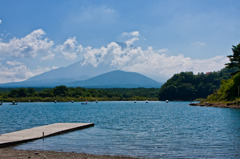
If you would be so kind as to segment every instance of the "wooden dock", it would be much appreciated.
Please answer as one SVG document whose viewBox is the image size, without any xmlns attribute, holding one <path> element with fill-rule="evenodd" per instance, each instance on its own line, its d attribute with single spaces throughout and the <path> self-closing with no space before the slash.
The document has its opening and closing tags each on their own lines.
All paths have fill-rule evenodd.
<svg viewBox="0 0 240 159">
<path fill-rule="evenodd" d="M 39 139 L 43 138 L 60 134 L 68 132 L 85 128 L 94 126 L 94 124 L 92 123 L 57 123 L 49 125 L 48 125 L 22 130 L 9 133 L 3 134 L 0 135 L 0 148 L 22 143 Z"/>
</svg>

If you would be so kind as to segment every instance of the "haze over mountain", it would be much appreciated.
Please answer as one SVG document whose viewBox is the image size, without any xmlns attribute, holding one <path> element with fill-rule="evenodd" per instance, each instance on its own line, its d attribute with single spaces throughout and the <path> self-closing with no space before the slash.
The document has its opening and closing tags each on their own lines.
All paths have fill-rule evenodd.
<svg viewBox="0 0 240 159">
<path fill-rule="evenodd" d="M 48 71 L 39 75 L 37 75 L 26 80 L 21 82 L 13 82 L 4 84 L 0 84 L 0 87 L 53 87 L 59 85 L 70 83 L 76 81 L 89 79 L 90 78 L 101 74 L 110 71 L 110 68 L 104 65 L 100 65 L 97 67 L 92 66 L 94 65 L 88 64 L 82 65 L 80 61 L 77 62 L 66 67 L 62 67 Z"/>
<path fill-rule="evenodd" d="M 149 88 L 160 88 L 161 84 L 145 76 L 138 73 L 132 72 L 128 72 L 117 70 L 115 71 L 113 71 L 106 73 L 100 75 L 89 79 L 87 80 L 74 82 L 69 84 L 69 86 L 78 86 L 96 88 L 136 88 L 140 87 Z"/>
<path fill-rule="evenodd" d="M 130 88 L 143 87 L 150 88 L 155 87 L 160 88 L 161 84 L 143 75 L 133 72 L 126 72 L 118 70 L 119 71 L 113 71 L 113 69 L 106 65 L 102 64 L 95 67 L 93 65 L 89 64 L 82 65 L 80 61 L 66 67 L 57 68 L 52 70 L 33 77 L 21 82 L 15 82 L 0 84 L 0 87 L 54 87 L 60 85 L 65 85 L 75 87 L 80 87 L 103 88 Z"/>
</svg>

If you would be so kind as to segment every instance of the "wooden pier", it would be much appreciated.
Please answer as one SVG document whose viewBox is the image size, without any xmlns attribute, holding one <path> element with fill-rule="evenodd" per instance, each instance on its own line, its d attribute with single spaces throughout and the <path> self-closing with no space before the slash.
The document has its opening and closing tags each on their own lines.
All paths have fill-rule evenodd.
<svg viewBox="0 0 240 159">
<path fill-rule="evenodd" d="M 22 130 L 9 133 L 3 134 L 0 135 L 0 148 L 22 143 L 39 139 L 43 138 L 60 134 L 68 132 L 85 128 L 94 126 L 94 124 L 92 123 L 57 123 L 49 125 L 48 125 Z"/>
</svg>

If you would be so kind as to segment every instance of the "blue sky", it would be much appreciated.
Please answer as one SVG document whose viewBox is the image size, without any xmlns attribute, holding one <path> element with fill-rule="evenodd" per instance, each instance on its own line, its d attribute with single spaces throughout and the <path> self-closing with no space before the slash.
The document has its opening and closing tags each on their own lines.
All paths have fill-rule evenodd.
<svg viewBox="0 0 240 159">
<path fill-rule="evenodd" d="M 112 0 L 53 0 L 49 1 L 45 0 L 7 0 L 0 0 L 0 83 L 16 81 L 21 81 L 33 76 L 54 68 L 63 67 L 78 61 L 80 61 L 84 64 L 89 63 L 97 67 L 103 64 L 108 64 L 111 68 L 138 72 L 148 76 L 159 81 L 164 81 L 175 73 L 183 71 L 205 72 L 216 71 L 224 67 L 224 63 L 228 61 L 226 55 L 231 54 L 231 49 L 232 45 L 237 45 L 240 41 L 240 22 L 239 18 L 240 14 L 240 0 L 234 0 L 153 0 L 149 1 L 145 0 L 124 0 L 120 1 Z M 119 49 L 115 42 L 126 42 L 130 45 L 124 50 Z"/>
</svg>

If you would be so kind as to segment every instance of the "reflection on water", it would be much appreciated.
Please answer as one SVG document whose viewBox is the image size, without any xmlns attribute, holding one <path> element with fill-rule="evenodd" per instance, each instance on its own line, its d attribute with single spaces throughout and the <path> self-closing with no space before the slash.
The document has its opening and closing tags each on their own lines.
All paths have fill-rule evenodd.
<svg viewBox="0 0 240 159">
<path fill-rule="evenodd" d="M 240 110 L 219 108 L 201 107 L 194 107 L 188 106 L 189 102 L 171 102 L 167 103 L 163 102 L 136 102 L 106 102 L 90 103 L 86 106 L 79 103 L 72 103 L 19 103 L 19 105 L 13 106 L 5 104 L 0 108 L 0 134 L 47 124 L 63 122 L 91 122 L 95 123 L 95 127 L 80 130 L 57 136 L 46 138 L 43 140 L 39 140 L 16 146 L 17 149 L 50 150 L 97 154 L 119 155 L 152 158 L 240 158 Z"/>
</svg>

